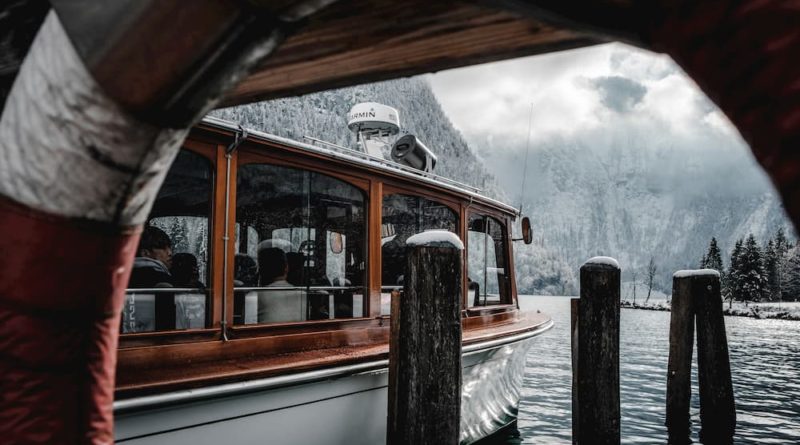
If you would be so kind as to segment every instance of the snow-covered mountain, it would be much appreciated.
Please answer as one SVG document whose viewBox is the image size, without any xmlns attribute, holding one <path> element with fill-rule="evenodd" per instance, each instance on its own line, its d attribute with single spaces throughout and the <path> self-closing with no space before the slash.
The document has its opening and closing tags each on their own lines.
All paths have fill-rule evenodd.
<svg viewBox="0 0 800 445">
<path fill-rule="evenodd" d="M 718 239 L 726 265 L 734 242 L 752 232 L 760 242 L 772 236 L 780 226 L 793 233 L 777 196 L 768 180 L 756 165 L 746 147 L 699 147 L 687 149 L 660 142 L 657 137 L 638 137 L 634 134 L 615 135 L 609 132 L 588 137 L 554 138 L 532 145 L 529 151 L 529 168 L 524 195 L 524 212 L 532 217 L 537 243 L 564 260 L 576 272 L 584 260 L 596 255 L 608 255 L 618 259 L 623 269 L 623 280 L 628 280 L 635 269 L 641 281 L 651 256 L 658 267 L 656 287 L 668 292 L 671 287 L 671 274 L 678 269 L 696 268 L 713 235 Z M 508 193 L 516 198 L 520 192 L 521 161 L 524 157 L 524 148 L 502 149 L 495 138 L 480 145 L 479 149 L 495 171 L 519 171 L 519 175 L 500 176 L 499 180 Z"/>
<path fill-rule="evenodd" d="M 438 160 L 435 173 L 453 179 L 481 188 L 486 195 L 502 199 L 504 196 L 493 177 L 476 157 L 460 133 L 453 126 L 434 95 L 427 81 L 422 78 L 407 78 L 315 93 L 295 98 L 282 99 L 212 111 L 213 116 L 239 123 L 246 127 L 260 130 L 280 136 L 302 141 L 306 135 L 344 146 L 355 147 L 356 143 L 354 135 L 347 128 L 346 115 L 352 106 L 361 102 L 379 102 L 399 109 L 401 130 L 415 135 L 437 154 Z"/>
<path fill-rule="evenodd" d="M 346 126 L 346 114 L 355 103 L 371 101 L 387 104 L 398 109 L 403 129 L 417 136 L 439 156 L 435 173 L 481 188 L 486 195 L 505 201 L 507 195 L 485 167 L 484 162 L 474 154 L 461 134 L 452 125 L 424 78 L 408 78 L 316 93 L 296 98 L 283 99 L 212 111 L 212 115 L 241 124 L 246 127 L 298 140 L 307 135 L 345 146 L 355 146 L 355 138 Z M 519 290 L 526 293 L 561 294 L 574 292 L 574 273 L 559 256 L 539 245 L 526 246 L 516 242 L 515 251 Z"/>
</svg>

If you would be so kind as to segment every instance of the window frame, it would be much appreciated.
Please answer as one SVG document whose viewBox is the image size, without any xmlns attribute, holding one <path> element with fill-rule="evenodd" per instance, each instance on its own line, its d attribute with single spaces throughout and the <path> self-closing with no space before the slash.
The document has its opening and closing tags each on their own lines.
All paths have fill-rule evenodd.
<svg viewBox="0 0 800 445">
<path fill-rule="evenodd" d="M 208 301 L 206 318 L 207 322 L 205 328 L 191 329 L 182 329 L 129 333 L 120 333 L 118 349 L 140 346 L 148 346 L 156 344 L 168 344 L 210 340 L 218 336 L 219 328 L 218 316 L 221 309 L 220 298 L 222 274 L 216 264 L 220 260 L 219 255 L 222 249 L 215 234 L 217 227 L 222 227 L 217 206 L 220 188 L 224 192 L 224 171 L 220 175 L 220 145 L 195 139 L 187 138 L 178 150 L 186 150 L 202 157 L 209 161 L 211 175 L 210 212 L 208 216 L 208 252 L 207 264 L 208 270 L 206 288 Z M 219 186 L 222 179 L 222 187 Z"/>
<path fill-rule="evenodd" d="M 467 285 L 469 241 L 466 235 L 462 238 L 466 249 L 462 266 L 463 276 L 463 306 L 468 316 L 477 315 L 485 315 L 489 313 L 500 312 L 510 309 L 518 308 L 516 283 L 513 259 L 511 225 L 512 221 L 506 214 L 482 205 L 473 204 L 467 207 L 463 220 L 465 234 L 468 227 L 469 219 L 474 216 L 486 216 L 496 219 L 503 227 L 503 232 L 504 260 L 508 283 L 507 301 L 503 301 L 503 295 L 500 303 L 483 306 L 469 306 L 469 290 Z"/>
<path fill-rule="evenodd" d="M 226 282 L 228 301 L 227 320 L 228 330 L 237 336 L 248 337 L 284 332 L 288 329 L 330 329 L 325 326 L 346 326 L 350 324 L 363 324 L 365 320 L 372 320 L 372 276 L 370 265 L 372 255 L 371 210 L 372 203 L 371 192 L 374 177 L 366 174 L 355 174 L 345 173 L 318 159 L 297 156 L 283 151 L 264 151 L 264 147 L 259 145 L 253 147 L 245 142 L 234 155 L 235 161 L 231 166 L 231 192 L 229 210 L 230 214 L 229 239 L 234 241 L 235 235 L 239 167 L 247 165 L 264 164 L 318 173 L 341 181 L 356 188 L 364 193 L 365 243 L 364 261 L 366 265 L 363 302 L 365 315 L 361 317 L 269 323 L 265 324 L 233 325 L 234 270 L 233 266 L 236 249 L 230 248 L 228 254 L 229 268 Z"/>
</svg>

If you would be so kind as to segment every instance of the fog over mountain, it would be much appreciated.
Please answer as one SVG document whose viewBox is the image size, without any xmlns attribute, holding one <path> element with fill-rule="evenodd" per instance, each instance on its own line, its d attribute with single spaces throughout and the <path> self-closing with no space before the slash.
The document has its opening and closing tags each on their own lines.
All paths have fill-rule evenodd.
<svg viewBox="0 0 800 445">
<path fill-rule="evenodd" d="M 595 254 L 619 258 L 626 280 L 635 269 L 641 278 L 652 255 L 658 267 L 657 287 L 669 291 L 674 270 L 697 267 L 711 237 L 716 235 L 725 258 L 737 239 L 752 233 L 763 242 L 780 227 L 791 228 L 772 185 L 755 162 L 746 144 L 720 111 L 696 87 L 670 59 L 616 44 L 585 50 L 464 69 L 431 77 L 435 92 L 489 170 L 495 172 L 502 189 L 531 216 L 539 245 L 563 260 L 576 272 L 582 262 Z M 480 84 L 484 101 L 494 97 L 501 103 L 494 113 L 474 114 L 469 98 L 453 92 Z M 520 195 L 526 150 L 528 159 L 524 194 Z M 528 141 L 527 130 L 530 116 L 532 132 Z"/>
</svg>

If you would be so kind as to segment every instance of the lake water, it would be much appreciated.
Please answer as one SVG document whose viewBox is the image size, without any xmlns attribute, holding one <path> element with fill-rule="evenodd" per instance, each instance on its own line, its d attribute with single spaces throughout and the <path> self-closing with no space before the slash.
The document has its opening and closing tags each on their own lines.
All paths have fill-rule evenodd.
<svg viewBox="0 0 800 445">
<path fill-rule="evenodd" d="M 800 321 L 762 320 L 739 317 L 725 317 L 729 346 L 737 414 L 736 444 L 800 444 Z M 507 443 L 544 444 L 571 444 L 571 366 L 569 332 L 569 299 L 562 297 L 545 297 L 523 296 L 520 305 L 525 310 L 540 310 L 551 315 L 556 327 L 537 340 L 528 357 L 518 423 L 519 438 L 507 438 Z M 665 425 L 666 375 L 668 356 L 669 312 L 621 309 L 620 370 L 622 444 L 664 444 L 667 437 Z M 699 402 L 695 357 L 693 367 L 692 415 L 694 442 L 699 428 Z"/>
</svg>

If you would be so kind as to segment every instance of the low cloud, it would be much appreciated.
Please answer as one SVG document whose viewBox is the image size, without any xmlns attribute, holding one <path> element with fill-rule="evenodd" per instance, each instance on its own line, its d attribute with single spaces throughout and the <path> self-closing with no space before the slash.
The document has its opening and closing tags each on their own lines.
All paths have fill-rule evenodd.
<svg viewBox="0 0 800 445">
<path fill-rule="evenodd" d="M 641 103 L 647 92 L 647 88 L 637 81 L 621 76 L 603 76 L 589 79 L 589 85 L 595 89 L 600 95 L 601 103 L 610 109 L 620 113 L 625 113 L 632 110 L 637 105 Z"/>
</svg>

